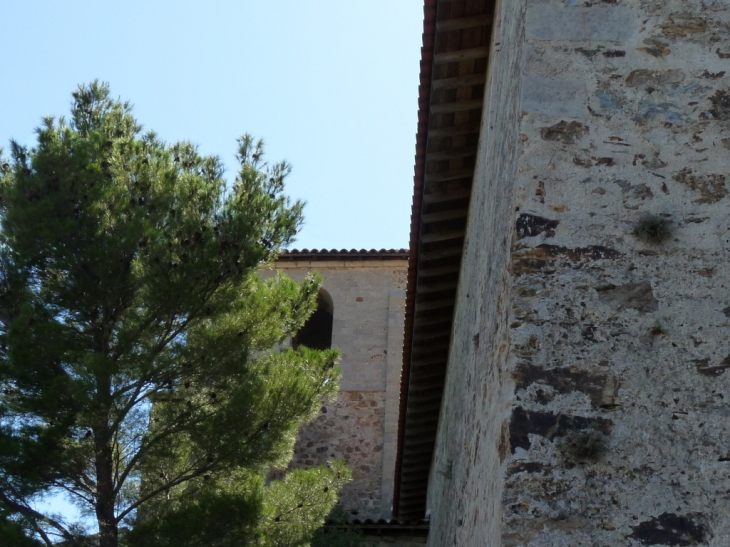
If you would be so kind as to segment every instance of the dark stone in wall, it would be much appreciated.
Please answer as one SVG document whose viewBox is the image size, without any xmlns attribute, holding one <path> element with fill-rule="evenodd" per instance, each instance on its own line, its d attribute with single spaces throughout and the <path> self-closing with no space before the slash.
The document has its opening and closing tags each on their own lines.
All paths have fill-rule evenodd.
<svg viewBox="0 0 730 547">
<path fill-rule="evenodd" d="M 660 26 L 663 35 L 667 38 L 674 41 L 705 32 L 708 26 L 706 19 L 690 14 L 676 14 L 669 18 L 668 22 Z"/>
<path fill-rule="evenodd" d="M 592 405 L 596 408 L 602 406 L 604 391 L 609 383 L 614 384 L 607 374 L 595 374 L 573 367 L 568 367 L 548 369 L 528 363 L 523 362 L 518 364 L 512 375 L 518 389 L 523 389 L 533 384 L 542 384 L 550 386 L 559 393 L 565 394 L 577 391 L 583 392 L 590 397 Z"/>
<path fill-rule="evenodd" d="M 563 436 L 571 431 L 587 429 L 594 429 L 608 435 L 611 431 L 613 424 L 611 420 L 598 417 L 592 418 L 559 414 L 548 412 L 528 411 L 521 407 L 515 407 L 512 413 L 510 425 L 510 440 L 511 450 L 513 454 L 518 447 L 528 450 L 530 446 L 529 434 L 537 434 L 552 440 L 553 438 Z"/>
<path fill-rule="evenodd" d="M 726 180 L 725 175 L 718 174 L 698 175 L 694 175 L 692 169 L 686 168 L 673 175 L 673 179 L 678 182 L 687 186 L 694 191 L 698 192 L 701 197 L 695 200 L 694 203 L 703 204 L 711 204 L 719 201 L 728 195 L 728 191 L 725 184 Z"/>
<path fill-rule="evenodd" d="M 713 97 L 710 98 L 712 105 L 710 112 L 717 120 L 726 120 L 730 119 L 730 94 L 726 91 L 722 90 L 718 90 Z"/>
<path fill-rule="evenodd" d="M 725 76 L 725 71 L 722 71 L 715 73 L 710 72 L 706 69 L 702 75 L 702 77 L 707 79 L 714 80 L 720 79 Z"/>
<path fill-rule="evenodd" d="M 626 79 L 626 83 L 627 87 L 638 87 L 646 85 L 657 86 L 661 86 L 669 84 L 682 82 L 685 78 L 684 72 L 677 69 L 672 69 L 663 71 L 643 69 L 639 69 L 631 72 Z"/>
<path fill-rule="evenodd" d="M 600 51 L 600 49 L 589 49 L 580 47 L 575 49 L 576 52 L 580 53 L 586 57 L 587 58 L 592 60 Z"/>
<path fill-rule="evenodd" d="M 597 332 L 598 328 L 594 325 L 588 325 L 582 329 L 581 334 L 582 338 L 590 342 L 595 342 L 597 341 L 595 333 Z"/>
<path fill-rule="evenodd" d="M 590 259 L 594 260 L 601 259 L 612 259 L 621 256 L 619 252 L 604 246 L 595 246 L 572 248 L 554 245 L 543 244 L 536 247 L 536 250 L 543 252 L 547 258 L 566 258 L 575 261 L 586 259 Z"/>
<path fill-rule="evenodd" d="M 519 239 L 536 236 L 544 232 L 547 238 L 555 235 L 555 229 L 559 224 L 559 220 L 552 220 L 532 214 L 525 213 L 520 215 L 516 223 L 517 234 Z"/>
<path fill-rule="evenodd" d="M 594 246 L 575 248 L 545 244 L 541 244 L 534 248 L 518 250 L 513 253 L 512 258 L 513 273 L 517 275 L 536 272 L 552 273 L 552 266 L 556 259 L 566 259 L 576 263 L 585 260 L 613 259 L 622 256 L 618 251 L 604 246 Z"/>
<path fill-rule="evenodd" d="M 646 282 L 632 283 L 617 287 L 611 286 L 599 289 L 599 300 L 614 307 L 619 311 L 624 309 L 631 308 L 644 312 L 652 312 L 658 310 L 658 302 L 654 296 L 650 281 L 644 281 Z"/>
<path fill-rule="evenodd" d="M 725 373 L 725 372 L 730 366 L 730 356 L 727 356 L 719 365 L 711 366 L 708 359 L 702 359 L 693 361 L 699 374 L 710 377 L 717 377 Z"/>
<path fill-rule="evenodd" d="M 542 128 L 541 131 L 541 136 L 544 140 L 553 141 L 557 141 L 569 144 L 575 143 L 583 136 L 588 133 L 589 129 L 587 126 L 575 121 L 569 122 L 561 121 L 553 126 Z"/>
<path fill-rule="evenodd" d="M 671 513 L 664 513 L 653 519 L 642 523 L 632 528 L 633 532 L 629 537 L 636 539 L 647 545 L 664 545 L 684 547 L 694 546 L 705 542 L 708 532 L 704 522 L 704 515 L 697 513 L 681 516 Z"/>
</svg>

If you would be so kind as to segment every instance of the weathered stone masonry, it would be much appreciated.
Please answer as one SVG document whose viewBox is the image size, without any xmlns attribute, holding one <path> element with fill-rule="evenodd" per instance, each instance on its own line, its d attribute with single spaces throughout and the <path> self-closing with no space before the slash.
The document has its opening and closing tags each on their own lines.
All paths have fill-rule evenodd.
<svg viewBox="0 0 730 547">
<path fill-rule="evenodd" d="M 498 6 L 477 169 L 475 174 L 447 380 L 430 483 L 431 545 L 575 546 L 634 545 L 730 545 L 730 267 L 730 222 L 727 180 L 730 143 L 730 3 L 726 0 L 574 1 L 511 0 Z M 664 241 L 642 240 L 640 224 L 657 221 L 670 230 Z"/>
<path fill-rule="evenodd" d="M 360 256 L 356 253 L 322 251 L 311 253 L 305 251 L 283 256 L 274 266 L 295 279 L 301 279 L 311 271 L 316 271 L 324 277 L 323 288 L 333 300 L 333 326 L 332 347 L 340 349 L 342 376 L 339 394 L 335 402 L 323 406 L 319 417 L 300 431 L 293 462 L 295 466 L 317 466 L 333 459 L 344 459 L 353 472 L 353 481 L 343 489 L 340 506 L 358 519 L 391 518 L 403 332 L 403 316 L 406 261 L 404 252 L 390 251 L 385 258 L 373 252 Z"/>
</svg>

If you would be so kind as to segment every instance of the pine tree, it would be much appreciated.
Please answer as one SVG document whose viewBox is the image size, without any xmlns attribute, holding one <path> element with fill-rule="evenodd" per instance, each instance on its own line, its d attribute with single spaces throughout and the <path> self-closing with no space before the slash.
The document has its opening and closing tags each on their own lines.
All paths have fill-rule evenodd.
<svg viewBox="0 0 730 547">
<path fill-rule="evenodd" d="M 219 158 L 200 155 L 191 143 L 165 144 L 152 132 L 143 132 L 128 103 L 112 99 L 107 85 L 94 82 L 74 92 L 70 120 L 44 118 L 34 149 L 11 142 L 11 158 L 0 160 L 0 537 L 16 545 L 51 545 L 115 547 L 119 545 L 304 545 L 336 501 L 336 492 L 349 476 L 340 465 L 291 473 L 282 481 L 265 482 L 267 469 L 287 466 L 296 431 L 337 388 L 336 351 L 270 350 L 301 327 L 314 309 L 320 280 L 312 275 L 300 284 L 280 275 L 263 283 L 255 272 L 292 240 L 302 222 L 302 202 L 292 202 L 282 193 L 290 165 L 263 161 L 263 144 L 246 135 L 239 140 L 239 171 L 234 184 L 227 187 Z M 37 510 L 35 501 L 62 492 L 98 524 L 98 533 Z"/>
</svg>

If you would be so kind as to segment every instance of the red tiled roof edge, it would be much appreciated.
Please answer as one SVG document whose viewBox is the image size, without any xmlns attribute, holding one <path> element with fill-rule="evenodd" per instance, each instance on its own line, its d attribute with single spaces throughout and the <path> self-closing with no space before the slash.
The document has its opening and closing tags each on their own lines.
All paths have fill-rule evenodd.
<svg viewBox="0 0 730 547">
<path fill-rule="evenodd" d="M 406 295 L 405 313 L 403 357 L 400 391 L 400 403 L 398 429 L 398 440 L 396 460 L 393 506 L 393 513 L 396 517 L 399 511 L 402 456 L 409 382 L 415 293 L 417 276 L 419 240 L 425 169 L 425 160 L 428 132 L 434 46 L 436 32 L 437 0 L 424 0 L 424 28 L 422 40 L 419 86 L 418 113 L 418 125 L 416 137 L 416 147 L 414 175 L 414 189 L 412 205 L 409 260 Z"/>
<path fill-rule="evenodd" d="M 293 249 L 284 251 L 277 257 L 277 261 L 316 260 L 338 259 L 349 260 L 403 260 L 408 258 L 410 252 L 406 249 L 339 249 Z"/>
</svg>

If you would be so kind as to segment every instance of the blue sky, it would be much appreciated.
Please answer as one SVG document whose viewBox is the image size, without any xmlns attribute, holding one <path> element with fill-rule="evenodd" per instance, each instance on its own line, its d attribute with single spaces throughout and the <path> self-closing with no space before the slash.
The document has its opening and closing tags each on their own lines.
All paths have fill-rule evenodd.
<svg viewBox="0 0 730 547">
<path fill-rule="evenodd" d="M 9 138 L 31 145 L 42 115 L 67 115 L 72 89 L 96 78 L 109 82 L 114 95 L 133 102 L 139 122 L 168 141 L 189 140 L 198 144 L 202 152 L 219 155 L 235 174 L 235 138 L 246 131 L 266 140 L 269 160 L 287 159 L 294 166 L 287 193 L 307 201 L 305 225 L 294 247 L 303 248 L 376 248 L 407 247 L 408 241 L 417 109 L 417 91 L 422 25 L 423 0 L 224 0 L 204 2 L 135 0 L 96 2 L 22 0 L 0 5 L 0 146 L 6 148 Z"/>
</svg>

